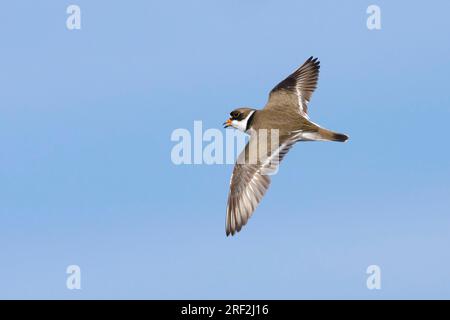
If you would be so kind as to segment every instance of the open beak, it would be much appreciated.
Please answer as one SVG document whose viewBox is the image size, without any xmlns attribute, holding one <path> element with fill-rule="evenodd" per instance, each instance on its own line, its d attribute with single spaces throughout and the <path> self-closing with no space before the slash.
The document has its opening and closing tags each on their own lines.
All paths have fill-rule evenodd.
<svg viewBox="0 0 450 320">
<path fill-rule="evenodd" d="M 231 121 L 231 119 L 227 119 L 226 122 L 223 123 L 225 129 L 226 128 L 228 127 L 231 126 L 232 119 Z"/>
</svg>

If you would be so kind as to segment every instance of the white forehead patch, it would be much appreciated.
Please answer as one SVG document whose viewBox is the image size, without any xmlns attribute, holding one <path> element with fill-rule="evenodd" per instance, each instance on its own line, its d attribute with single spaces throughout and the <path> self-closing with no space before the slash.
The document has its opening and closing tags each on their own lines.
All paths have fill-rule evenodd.
<svg viewBox="0 0 450 320">
<path fill-rule="evenodd" d="M 246 118 L 240 121 L 236 120 L 232 120 L 231 125 L 235 128 L 241 131 L 245 132 L 247 125 L 247 123 L 252 114 L 256 111 L 254 110 L 250 112 Z"/>
</svg>

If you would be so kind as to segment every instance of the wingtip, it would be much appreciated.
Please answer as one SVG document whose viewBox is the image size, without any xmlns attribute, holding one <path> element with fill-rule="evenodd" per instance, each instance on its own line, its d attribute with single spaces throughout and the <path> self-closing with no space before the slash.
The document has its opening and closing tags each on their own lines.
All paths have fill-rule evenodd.
<svg viewBox="0 0 450 320">
<path fill-rule="evenodd" d="M 231 236 L 232 237 L 236 234 L 242 229 L 240 228 L 234 228 L 231 226 L 226 226 L 226 235 L 227 237 Z"/>
<path fill-rule="evenodd" d="M 234 231 L 233 231 L 231 226 L 227 223 L 226 225 L 225 232 L 227 237 L 231 236 L 230 235 L 232 236 L 234 233 Z"/>
<path fill-rule="evenodd" d="M 320 61 L 318 57 L 311 56 L 306 60 L 305 64 L 310 63 L 314 64 L 319 70 L 320 68 Z"/>
</svg>

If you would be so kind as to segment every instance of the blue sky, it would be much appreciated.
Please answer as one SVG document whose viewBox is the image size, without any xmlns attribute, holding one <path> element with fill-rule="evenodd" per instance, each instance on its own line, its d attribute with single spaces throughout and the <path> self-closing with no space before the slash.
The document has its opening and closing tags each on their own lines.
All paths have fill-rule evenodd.
<svg viewBox="0 0 450 320">
<path fill-rule="evenodd" d="M 0 12 L 0 88 L 0 298 L 30 298 L 87 299 L 94 298 L 183 299 L 418 298 L 450 298 L 450 152 L 448 146 L 450 51 L 449 1 L 433 1 L 433 5 L 404 1 L 174 1 L 18 1 L 4 3 Z M 170 159 L 172 131 L 177 128 L 192 129 L 194 120 L 202 120 L 204 128 L 218 128 L 236 106 L 263 107 L 269 90 L 312 54 L 320 58 L 322 67 L 318 87 L 309 106 L 311 119 L 324 126 L 351 135 L 348 143 L 301 143 L 287 155 L 267 194 L 247 226 L 237 237 L 226 238 L 224 228 L 227 191 L 232 165 L 174 165 Z M 382 30 L 369 31 L 366 26 L 366 8 L 372 3 L 381 7 Z M 66 7 L 72 3 L 81 6 L 81 30 L 69 31 L 66 27 Z M 366 268 L 373 263 L 381 267 L 382 290 L 366 289 Z M 66 266 L 73 264 L 81 266 L 81 290 L 66 289 Z"/>
</svg>

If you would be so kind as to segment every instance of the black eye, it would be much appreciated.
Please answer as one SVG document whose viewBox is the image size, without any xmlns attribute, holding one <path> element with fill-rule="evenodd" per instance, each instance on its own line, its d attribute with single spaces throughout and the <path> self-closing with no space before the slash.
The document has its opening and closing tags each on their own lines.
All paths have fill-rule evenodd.
<svg viewBox="0 0 450 320">
<path fill-rule="evenodd" d="M 230 113 L 231 117 L 235 119 L 237 119 L 239 116 L 240 115 L 239 112 L 235 111 L 234 111 Z"/>
</svg>

